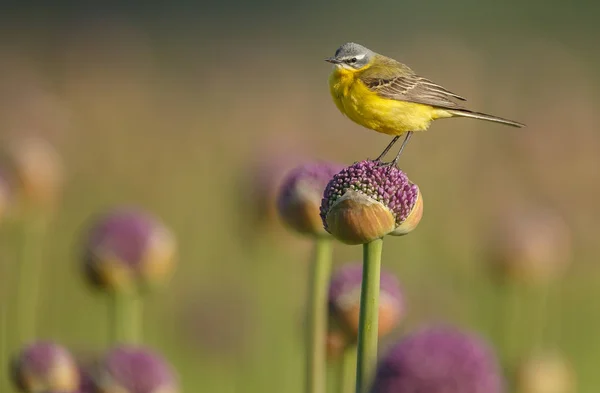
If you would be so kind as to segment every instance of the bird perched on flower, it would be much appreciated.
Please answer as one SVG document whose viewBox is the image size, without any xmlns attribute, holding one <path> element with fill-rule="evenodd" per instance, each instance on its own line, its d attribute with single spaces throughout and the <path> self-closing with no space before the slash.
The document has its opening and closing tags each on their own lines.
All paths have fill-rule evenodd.
<svg viewBox="0 0 600 393">
<path fill-rule="evenodd" d="M 375 161 L 379 161 L 392 147 L 402 135 L 406 134 L 402 145 L 392 164 L 396 163 L 413 132 L 427 130 L 434 119 L 456 117 L 466 117 L 490 121 L 517 127 L 524 127 L 521 123 L 467 109 L 461 102 L 466 99 L 429 80 L 418 75 L 407 66 L 395 60 L 374 52 L 367 48 L 355 43 L 347 43 L 338 48 L 334 56 L 325 60 L 335 65 L 329 80 L 330 90 L 334 101 L 339 110 L 356 123 L 378 132 L 394 136 L 393 140 Z"/>
</svg>

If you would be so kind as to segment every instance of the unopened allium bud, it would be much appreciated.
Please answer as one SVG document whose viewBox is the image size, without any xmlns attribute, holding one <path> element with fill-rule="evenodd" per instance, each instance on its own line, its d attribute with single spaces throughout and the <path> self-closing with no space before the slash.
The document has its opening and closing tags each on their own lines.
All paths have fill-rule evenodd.
<svg viewBox="0 0 600 393">
<path fill-rule="evenodd" d="M 142 287 L 159 285 L 170 278 L 175 264 L 176 241 L 170 230 L 154 217 L 142 211 L 131 208 L 120 208 L 112 211 L 99 219 L 92 227 L 87 239 L 85 264 L 86 270 L 93 283 L 103 288 L 114 290 L 125 290 L 138 286 Z"/>
<path fill-rule="evenodd" d="M 347 264 L 335 272 L 330 282 L 328 298 L 330 315 L 346 333 L 351 342 L 355 342 L 358 334 L 362 277 L 362 263 Z M 380 277 L 379 319 L 378 332 L 380 337 L 384 336 L 397 326 L 399 322 L 404 315 L 405 309 L 404 299 L 398 281 L 395 276 L 383 270 Z"/>
<path fill-rule="evenodd" d="M 575 378 L 573 370 L 567 361 L 557 353 L 540 353 L 527 359 L 518 366 L 516 378 L 517 393 L 571 393 L 575 392 Z"/>
<path fill-rule="evenodd" d="M 492 240 L 491 261 L 493 269 L 503 277 L 524 282 L 546 282 L 560 276 L 571 261 L 571 234 L 568 226 L 562 219 L 551 211 L 543 210 L 530 210 L 509 217 L 501 223 L 496 235 Z"/>
<path fill-rule="evenodd" d="M 40 393 L 51 391 L 69 393 L 76 392 L 80 385 L 79 371 L 76 362 L 72 356 L 67 350 L 60 346 L 49 342 L 37 342 L 28 346 L 18 355 L 13 364 L 13 376 L 17 385 L 22 392 L 29 393 Z"/>
<path fill-rule="evenodd" d="M 283 182 L 278 199 L 278 208 L 280 215 L 285 223 L 293 229 L 303 234 L 319 236 L 320 235 L 327 235 L 320 217 L 320 206 L 323 192 L 329 180 L 342 168 L 338 165 L 327 163 L 315 163 L 301 166 L 296 168 L 290 172 Z"/>
<path fill-rule="evenodd" d="M 349 344 L 349 340 L 346 333 L 344 333 L 341 329 L 337 328 L 329 328 L 326 338 L 327 359 L 333 359 L 337 358 L 342 355 L 345 350 Z"/>
<path fill-rule="evenodd" d="M 178 385 L 172 369 L 159 355 L 145 348 L 126 346 L 121 346 L 111 350 L 100 363 L 94 378 L 94 384 L 98 393 L 178 393 Z"/>
<path fill-rule="evenodd" d="M 449 328 L 438 327 L 424 329 L 416 332 L 403 339 L 391 349 L 379 364 L 371 393 L 498 393 L 503 392 L 503 380 L 500 374 L 496 358 L 488 346 L 480 338 Z"/>
<path fill-rule="evenodd" d="M 38 138 L 31 137 L 15 141 L 11 146 L 10 156 L 16 182 L 15 187 L 19 202 L 29 206 L 46 208 L 54 205 L 59 197 L 62 190 L 64 171 L 63 164 L 57 151 L 45 140 Z"/>
<path fill-rule="evenodd" d="M 395 167 L 383 166 L 379 163 L 371 161 L 363 161 L 354 164 L 344 169 L 333 177 L 326 187 L 321 206 L 321 217 L 326 230 L 339 240 L 348 244 L 363 244 L 388 235 L 404 235 L 413 230 L 421 220 L 423 209 L 422 197 L 419 188 L 409 180 L 405 173 Z"/>
</svg>

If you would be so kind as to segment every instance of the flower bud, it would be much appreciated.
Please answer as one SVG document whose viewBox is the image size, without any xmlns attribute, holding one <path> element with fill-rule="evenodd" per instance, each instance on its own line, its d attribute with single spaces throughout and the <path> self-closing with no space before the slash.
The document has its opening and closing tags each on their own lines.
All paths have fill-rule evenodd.
<svg viewBox="0 0 600 393">
<path fill-rule="evenodd" d="M 78 367 L 72 355 L 64 348 L 55 344 L 47 342 L 38 342 L 28 346 L 18 355 L 13 364 L 13 375 L 15 382 L 21 391 L 27 393 L 42 393 L 48 391 L 54 391 L 68 393 L 76 392 L 80 384 Z"/>
<path fill-rule="evenodd" d="M 449 328 L 439 327 L 420 330 L 404 338 L 389 351 L 379 364 L 371 393 L 393 393 L 408 392 L 431 393 L 502 393 L 504 385 L 496 358 L 488 346 L 477 337 Z"/>
<path fill-rule="evenodd" d="M 129 290 L 137 286 L 141 288 L 157 286 L 169 279 L 175 265 L 176 242 L 172 233 L 161 223 L 157 219 L 142 211 L 130 208 L 120 208 L 112 211 L 101 218 L 93 225 L 87 239 L 85 265 L 88 275 L 92 282 L 102 288 L 114 290 Z"/>
<path fill-rule="evenodd" d="M 338 165 L 327 163 L 316 163 L 301 166 L 296 168 L 285 178 L 281 187 L 278 199 L 278 208 L 280 215 L 285 223 L 293 229 L 302 234 L 317 236 L 327 235 L 319 214 L 322 195 L 327 183 L 340 168 Z"/>
<path fill-rule="evenodd" d="M 502 222 L 492 241 L 490 261 L 494 272 L 499 273 L 502 278 L 530 283 L 539 282 L 549 282 L 561 276 L 571 261 L 571 236 L 569 228 L 563 220 L 551 211 L 543 210 L 529 210 L 510 216 Z"/>
<path fill-rule="evenodd" d="M 415 229 L 422 217 L 423 212 L 422 197 L 418 186 L 412 183 L 404 173 L 395 167 L 384 166 L 372 161 L 362 161 L 344 169 L 333 177 L 326 187 L 321 205 L 321 217 L 326 230 L 339 240 L 347 244 L 364 244 L 387 235 L 404 235 Z"/>
<path fill-rule="evenodd" d="M 28 207 L 32 206 L 36 207 L 47 208 L 55 205 L 62 190 L 64 171 L 62 162 L 58 153 L 48 142 L 42 139 L 31 137 L 17 141 L 11 146 L 10 157 L 16 183 L 15 188 L 18 202 Z"/>
<path fill-rule="evenodd" d="M 347 336 L 343 331 L 338 328 L 330 328 L 327 333 L 326 340 L 326 350 L 328 359 L 335 359 L 340 357 L 348 345 L 348 340 Z"/>
<path fill-rule="evenodd" d="M 351 342 L 356 342 L 358 335 L 361 290 L 363 269 L 362 263 L 354 263 L 343 266 L 333 275 L 330 282 L 328 298 L 330 317 L 336 321 L 346 334 Z M 379 336 L 383 337 L 396 327 L 404 315 L 405 309 L 404 299 L 398 281 L 394 275 L 382 270 L 380 280 L 379 318 L 378 331 Z"/>
<path fill-rule="evenodd" d="M 121 346 L 111 350 L 100 364 L 94 378 L 94 384 L 98 393 L 178 393 L 178 388 L 176 378 L 171 368 L 160 356 L 145 348 L 126 346 Z"/>
<path fill-rule="evenodd" d="M 524 361 L 517 369 L 516 382 L 518 393 L 571 393 L 575 392 L 575 382 L 574 373 L 572 369 L 565 359 L 556 353 L 542 353 L 531 357 Z"/>
</svg>

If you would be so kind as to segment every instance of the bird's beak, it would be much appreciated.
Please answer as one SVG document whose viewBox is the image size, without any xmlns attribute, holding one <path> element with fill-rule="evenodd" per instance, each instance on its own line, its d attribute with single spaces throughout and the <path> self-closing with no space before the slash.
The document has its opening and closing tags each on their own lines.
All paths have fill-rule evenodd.
<svg viewBox="0 0 600 393">
<path fill-rule="evenodd" d="M 341 62 L 341 61 L 335 58 L 331 57 L 330 58 L 326 58 L 325 61 L 333 64 L 340 64 Z"/>
</svg>

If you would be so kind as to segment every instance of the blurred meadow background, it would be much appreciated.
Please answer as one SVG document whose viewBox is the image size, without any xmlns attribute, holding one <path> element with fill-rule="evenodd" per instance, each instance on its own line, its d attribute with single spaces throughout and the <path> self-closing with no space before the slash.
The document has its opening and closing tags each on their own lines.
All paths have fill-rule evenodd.
<svg viewBox="0 0 600 393">
<path fill-rule="evenodd" d="M 596 366 L 600 360 L 600 269 L 596 264 L 600 255 L 600 170 L 600 89 L 597 15 L 600 7 L 596 2 L 518 1 L 297 2 L 232 0 L 223 2 L 108 3 L 100 5 L 59 1 L 52 5 L 2 2 L 0 16 L 0 148 L 7 150 L 15 140 L 36 136 L 54 145 L 65 171 L 62 193 L 51 210 L 47 232 L 35 251 L 42 258 L 36 337 L 61 343 L 77 354 L 97 353 L 107 347 L 107 299 L 90 289 L 83 279 L 83 242 L 91 219 L 115 206 L 136 205 L 156 215 L 172 230 L 178 242 L 177 267 L 168 287 L 149 295 L 144 309 L 143 342 L 163 355 L 178 373 L 182 392 L 302 392 L 303 379 L 303 336 L 307 268 L 311 242 L 286 230 L 273 210 L 273 194 L 285 171 L 300 163 L 317 159 L 345 164 L 377 156 L 390 138 L 363 129 L 342 116 L 331 101 L 326 80 L 332 67 L 323 61 L 343 42 L 354 41 L 406 63 L 422 75 L 468 98 L 471 108 L 527 123 L 524 130 L 462 119 L 437 121 L 428 132 L 414 136 L 399 164 L 420 187 L 425 203 L 424 218 L 411 236 L 387 239 L 382 265 L 398 276 L 407 297 L 407 316 L 382 347 L 423 323 L 444 322 L 477 331 L 492 341 L 505 361 L 519 359 L 535 350 L 557 351 L 572 369 L 578 393 L 596 393 L 600 382 Z M 559 240 L 543 243 L 541 253 L 565 266 L 541 304 L 538 287 L 517 284 L 517 301 L 508 310 L 494 264 L 502 227 L 539 210 L 561 221 Z M 11 355 L 23 344 L 10 333 L 19 312 L 12 296 L 16 266 L 9 218 L 3 219 L 1 301 L 8 329 L 6 347 Z M 361 259 L 361 248 L 335 244 L 335 266 Z M 525 240 L 538 235 L 536 229 L 521 233 Z"/>
</svg>

